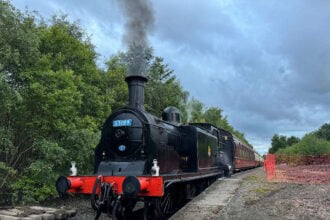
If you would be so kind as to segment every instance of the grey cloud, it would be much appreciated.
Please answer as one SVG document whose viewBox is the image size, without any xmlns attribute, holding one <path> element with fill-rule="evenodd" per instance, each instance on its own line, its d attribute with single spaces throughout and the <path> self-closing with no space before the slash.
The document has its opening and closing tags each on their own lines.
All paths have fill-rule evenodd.
<svg viewBox="0 0 330 220">
<path fill-rule="evenodd" d="M 235 35 L 236 30 L 230 18 L 223 13 L 220 6 L 216 2 L 190 1 L 185 0 L 180 2 L 173 0 L 167 1 L 158 1 L 155 4 L 155 10 L 157 14 L 156 22 L 157 36 L 163 40 L 172 42 L 173 44 L 182 46 L 190 53 L 202 52 L 203 54 L 210 53 L 216 53 L 218 47 L 225 46 L 221 42 L 224 37 L 229 38 Z"/>
<path fill-rule="evenodd" d="M 216 54 L 215 60 L 221 60 L 218 65 L 214 62 L 202 62 L 201 56 L 194 54 L 182 53 L 186 57 L 182 62 L 197 62 L 202 68 L 186 71 L 189 77 L 194 76 L 195 80 L 185 76 L 181 77 L 183 82 L 190 81 L 188 86 L 192 94 L 212 105 L 221 105 L 234 125 L 251 137 L 258 137 L 269 143 L 270 136 L 276 132 L 288 134 L 292 133 L 303 134 L 299 130 L 306 131 L 317 128 L 321 124 L 327 122 L 330 115 L 325 112 L 330 102 L 329 44 L 327 24 L 330 4 L 323 4 L 316 8 L 305 1 L 294 1 L 286 4 L 276 2 L 262 1 L 254 3 L 245 3 L 240 2 L 225 9 L 229 17 L 224 19 L 234 24 L 231 31 L 232 35 L 226 35 L 218 28 L 216 36 L 221 36 L 222 42 L 225 46 L 216 47 L 218 39 L 210 38 L 207 42 L 193 31 L 187 31 L 181 26 L 186 26 L 188 22 L 179 25 L 173 38 L 166 36 L 179 44 L 183 42 L 193 48 L 198 48 L 202 44 L 202 52 L 215 50 Z M 213 68 L 213 76 L 206 82 L 200 78 L 207 77 L 203 73 L 203 66 L 206 71 Z M 177 38 L 183 33 L 184 37 L 188 33 L 192 33 L 191 37 Z M 210 96 L 210 88 L 217 91 L 214 96 Z M 208 31 L 204 36 L 212 36 L 213 29 Z M 235 72 L 230 74 L 222 69 L 229 69 Z M 246 117 L 254 120 L 244 121 Z M 230 11 L 236 11 L 232 17 Z M 245 16 L 248 10 L 251 16 Z M 171 9 L 172 17 L 175 10 Z M 171 35 L 170 31 L 163 31 Z M 195 29 L 204 29 L 195 26 Z"/>
</svg>

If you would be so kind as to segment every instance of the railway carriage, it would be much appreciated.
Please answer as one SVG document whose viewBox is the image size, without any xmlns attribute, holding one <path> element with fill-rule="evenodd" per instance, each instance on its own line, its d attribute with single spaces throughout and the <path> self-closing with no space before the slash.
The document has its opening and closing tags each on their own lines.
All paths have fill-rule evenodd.
<svg viewBox="0 0 330 220">
<path fill-rule="evenodd" d="M 235 169 L 236 171 L 241 170 L 252 168 L 258 166 L 258 162 L 256 161 L 255 154 L 254 150 L 249 147 L 244 143 L 234 136 L 233 140 L 234 142 L 234 163 Z"/>
<path fill-rule="evenodd" d="M 264 160 L 262 156 L 255 152 L 255 160 L 257 164 L 257 166 L 263 166 L 263 164 Z"/>
</svg>

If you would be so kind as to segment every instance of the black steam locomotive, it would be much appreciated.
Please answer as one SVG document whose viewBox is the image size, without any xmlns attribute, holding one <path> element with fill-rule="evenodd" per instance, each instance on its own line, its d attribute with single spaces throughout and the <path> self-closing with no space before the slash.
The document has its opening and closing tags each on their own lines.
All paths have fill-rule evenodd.
<svg viewBox="0 0 330 220">
<path fill-rule="evenodd" d="M 129 85 L 130 97 L 129 106 L 118 110 L 109 117 L 103 126 L 101 140 L 95 151 L 95 173 L 110 175 L 150 175 L 153 162 L 155 158 L 160 166 L 159 174 L 176 174 L 184 172 L 196 172 L 199 170 L 209 170 L 218 169 L 220 161 L 220 139 L 217 129 L 210 125 L 208 129 L 197 125 L 180 125 L 180 113 L 178 109 L 174 107 L 168 107 L 163 111 L 162 120 L 146 112 L 143 107 L 144 100 L 144 83 L 146 79 L 140 76 L 131 76 L 126 79 Z"/>
<path fill-rule="evenodd" d="M 235 168 L 235 144 L 234 137 L 228 132 L 205 123 L 182 125 L 180 121 L 180 113 L 176 107 L 167 107 L 163 112 L 162 119 L 155 117 L 144 110 L 144 85 L 147 80 L 143 75 L 131 75 L 126 78 L 129 88 L 129 105 L 114 112 L 106 121 L 102 129 L 101 139 L 95 150 L 95 167 L 93 176 L 78 176 L 60 177 L 56 183 L 57 190 L 62 194 L 67 192 L 91 194 L 91 202 L 93 207 L 97 212 L 97 219 L 101 212 L 109 213 L 114 219 L 129 216 L 138 200 L 144 202 L 144 219 L 152 217 L 165 218 L 175 211 L 183 200 L 191 199 L 220 176 L 229 176 Z"/>
</svg>

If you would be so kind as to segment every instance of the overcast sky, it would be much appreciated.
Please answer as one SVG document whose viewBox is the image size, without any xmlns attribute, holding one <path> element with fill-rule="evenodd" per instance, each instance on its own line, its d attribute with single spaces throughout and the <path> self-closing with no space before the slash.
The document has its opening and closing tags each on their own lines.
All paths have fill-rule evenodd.
<svg viewBox="0 0 330 220">
<path fill-rule="evenodd" d="M 224 0 L 203 1 L 191 0 L 153 0 L 153 4 L 155 20 L 155 24 L 149 39 L 156 55 L 164 57 L 165 61 L 175 72 L 182 85 L 190 94 L 209 106 L 217 106 L 222 108 L 233 126 L 243 132 L 258 152 L 265 153 L 270 145 L 270 140 L 274 133 L 299 136 L 316 129 L 324 123 L 329 122 L 330 114 L 330 1 L 318 0 L 292 0 L 288 1 L 270 0 L 238 0 L 234 1 Z M 71 21 L 79 20 L 86 32 L 91 35 L 92 42 L 100 56 L 99 63 L 120 51 L 125 50 L 122 41 L 125 20 L 115 0 L 38 0 L 13 0 L 12 3 L 18 8 L 24 10 L 26 6 L 31 10 L 37 10 L 45 19 L 58 12 L 66 13 Z"/>
</svg>

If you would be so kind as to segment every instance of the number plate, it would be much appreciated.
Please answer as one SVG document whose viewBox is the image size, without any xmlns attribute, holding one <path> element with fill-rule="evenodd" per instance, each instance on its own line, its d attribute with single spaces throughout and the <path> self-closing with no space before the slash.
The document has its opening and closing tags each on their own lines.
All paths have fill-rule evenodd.
<svg viewBox="0 0 330 220">
<path fill-rule="evenodd" d="M 113 127 L 121 127 L 128 126 L 132 126 L 132 119 L 128 119 L 124 120 L 114 120 L 113 123 Z"/>
</svg>

